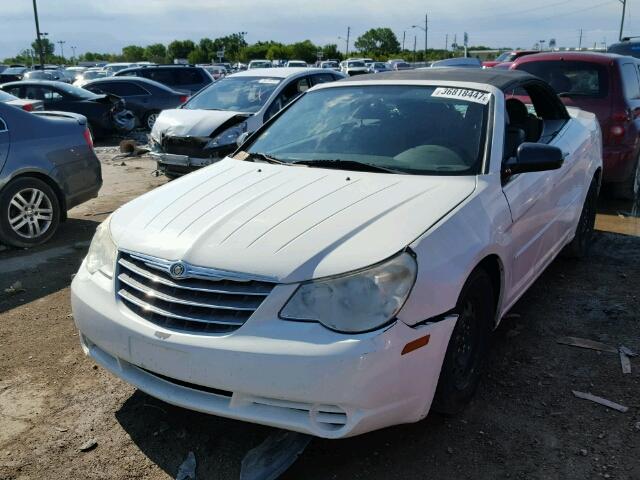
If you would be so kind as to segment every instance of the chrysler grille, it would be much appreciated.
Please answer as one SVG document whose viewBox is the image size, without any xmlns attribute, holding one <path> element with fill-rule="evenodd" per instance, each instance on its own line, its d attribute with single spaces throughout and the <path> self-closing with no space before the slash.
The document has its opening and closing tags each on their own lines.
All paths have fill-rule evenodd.
<svg viewBox="0 0 640 480">
<path fill-rule="evenodd" d="M 129 309 L 149 322 L 168 329 L 207 333 L 229 333 L 242 326 L 269 294 L 276 283 L 246 278 L 232 272 L 225 272 L 193 266 L 180 262 L 184 267 L 184 274 L 177 279 L 169 273 L 175 262 L 130 252 L 120 252 L 118 260 L 116 290 L 119 297 Z"/>
</svg>

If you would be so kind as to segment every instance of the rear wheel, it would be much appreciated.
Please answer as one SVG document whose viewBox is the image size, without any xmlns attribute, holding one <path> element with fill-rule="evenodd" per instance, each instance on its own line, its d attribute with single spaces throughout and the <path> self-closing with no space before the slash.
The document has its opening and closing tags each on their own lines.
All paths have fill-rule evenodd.
<svg viewBox="0 0 640 480">
<path fill-rule="evenodd" d="M 575 237 L 565 248 L 564 255 L 570 258 L 582 258 L 588 255 L 592 243 L 595 224 L 597 206 L 598 190 L 598 180 L 594 178 L 590 186 L 582 208 L 581 215 L 576 230 Z"/>
<path fill-rule="evenodd" d="M 444 414 L 452 415 L 460 412 L 470 401 L 479 383 L 482 364 L 488 350 L 492 326 L 495 314 L 494 291 L 490 277 L 484 270 L 478 269 L 472 273 L 462 290 L 456 309 L 459 316 L 455 327 L 452 333 L 445 356 L 433 404 L 434 410 Z"/>
<path fill-rule="evenodd" d="M 53 189 L 44 181 L 34 178 L 25 177 L 14 180 L 0 192 L 0 242 L 16 247 L 26 248 L 42 244 L 49 240 L 54 234 L 59 224 L 61 214 L 59 201 Z"/>
</svg>

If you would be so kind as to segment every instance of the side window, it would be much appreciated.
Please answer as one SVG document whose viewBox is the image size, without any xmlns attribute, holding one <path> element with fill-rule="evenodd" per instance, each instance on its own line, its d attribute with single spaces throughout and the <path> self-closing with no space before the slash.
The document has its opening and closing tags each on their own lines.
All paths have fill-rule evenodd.
<svg viewBox="0 0 640 480">
<path fill-rule="evenodd" d="M 169 69 L 161 68 L 159 69 L 150 69 L 143 72 L 143 76 L 150 79 L 166 85 L 177 85 L 177 79 L 174 70 L 176 69 Z"/>
<path fill-rule="evenodd" d="M 58 92 L 54 90 L 46 88 L 43 88 L 44 100 L 47 102 L 57 102 L 63 100 L 64 97 Z"/>
<path fill-rule="evenodd" d="M 23 97 L 21 93 L 21 87 L 19 86 L 15 86 L 11 87 L 5 87 L 3 90 L 10 94 L 15 96 L 19 98 L 30 98 L 28 97 Z"/>
<path fill-rule="evenodd" d="M 24 88 L 24 94 L 23 98 L 33 100 L 43 100 L 45 99 L 44 95 L 45 91 L 42 87 L 32 86 L 28 86 Z"/>
<path fill-rule="evenodd" d="M 322 73 L 320 74 L 316 74 L 311 76 L 311 81 L 313 86 L 324 83 L 329 83 L 335 81 L 335 79 L 334 75 L 327 73 Z"/>
<path fill-rule="evenodd" d="M 183 68 L 181 69 L 176 69 L 176 85 L 188 85 L 199 84 L 203 82 L 202 74 L 197 70 L 192 68 Z"/>
<path fill-rule="evenodd" d="M 105 92 L 110 93 L 114 95 L 121 96 L 127 96 L 144 95 L 148 93 L 148 92 L 140 87 L 132 83 L 128 82 L 104 82 L 100 84 L 99 88 Z"/>
<path fill-rule="evenodd" d="M 640 98 L 640 82 L 639 84 L 637 69 L 633 63 L 627 63 L 622 65 L 622 71 L 621 69 L 623 83 L 623 87 L 626 99 L 635 99 Z"/>
<path fill-rule="evenodd" d="M 264 119 L 266 121 L 273 116 L 293 100 L 310 88 L 309 77 L 302 77 L 294 80 L 287 84 L 276 98 L 268 109 Z"/>
</svg>

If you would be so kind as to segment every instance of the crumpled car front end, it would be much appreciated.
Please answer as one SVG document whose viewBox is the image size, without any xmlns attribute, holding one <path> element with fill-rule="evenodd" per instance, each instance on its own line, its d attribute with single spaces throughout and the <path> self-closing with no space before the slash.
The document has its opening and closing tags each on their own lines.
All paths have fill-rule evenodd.
<svg viewBox="0 0 640 480">
<path fill-rule="evenodd" d="M 151 156 L 157 161 L 158 169 L 170 177 L 177 177 L 219 161 L 234 151 L 237 147 L 236 142 L 239 136 L 247 131 L 247 121 L 248 115 L 235 112 L 180 110 L 180 109 L 163 111 L 156 122 L 150 136 Z"/>
</svg>

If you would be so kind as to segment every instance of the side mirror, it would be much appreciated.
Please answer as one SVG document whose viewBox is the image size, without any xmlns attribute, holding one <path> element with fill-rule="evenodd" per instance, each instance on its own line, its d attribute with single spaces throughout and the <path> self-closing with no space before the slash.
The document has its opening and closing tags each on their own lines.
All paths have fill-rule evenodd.
<svg viewBox="0 0 640 480">
<path fill-rule="evenodd" d="M 249 132 L 245 132 L 243 133 L 237 137 L 236 143 L 239 148 L 247 139 L 250 134 Z"/>
<path fill-rule="evenodd" d="M 516 156 L 506 162 L 503 168 L 503 176 L 509 176 L 522 173 L 548 171 L 558 169 L 562 167 L 564 160 L 564 156 L 562 150 L 557 147 L 545 144 L 531 143 L 525 142 L 518 147 Z"/>
</svg>

